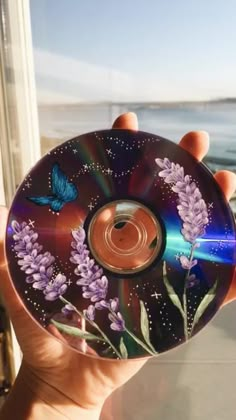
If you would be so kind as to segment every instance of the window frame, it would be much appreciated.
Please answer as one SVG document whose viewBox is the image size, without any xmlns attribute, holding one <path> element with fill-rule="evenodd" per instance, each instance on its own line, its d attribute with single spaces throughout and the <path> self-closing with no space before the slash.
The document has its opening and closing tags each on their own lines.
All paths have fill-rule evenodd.
<svg viewBox="0 0 236 420">
<path fill-rule="evenodd" d="M 35 75 L 33 53 L 30 11 L 30 4 L 29 0 L 3 0 L 0 5 L 0 20 L 1 24 L 0 37 L 0 204 L 10 206 L 13 197 L 18 186 L 30 169 L 41 158 L 41 151 L 38 116 Z M 22 356 L 12 325 L 10 324 L 11 340 L 13 359 L 8 362 L 13 365 L 13 376 L 16 376 L 21 364 Z"/>
</svg>

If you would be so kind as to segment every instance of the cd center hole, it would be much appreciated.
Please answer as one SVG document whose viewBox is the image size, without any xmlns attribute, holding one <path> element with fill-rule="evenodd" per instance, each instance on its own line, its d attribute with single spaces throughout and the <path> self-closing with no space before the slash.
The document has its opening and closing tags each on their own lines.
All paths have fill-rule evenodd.
<svg viewBox="0 0 236 420">
<path fill-rule="evenodd" d="M 127 274 L 141 271 L 150 265 L 158 255 L 162 244 L 162 233 L 160 224 L 151 210 L 141 203 L 134 200 L 124 199 L 109 202 L 102 207 L 95 213 L 90 221 L 88 232 L 88 241 L 90 250 L 96 260 L 104 267 L 113 272 Z"/>
<path fill-rule="evenodd" d="M 114 226 L 115 229 L 122 229 L 125 225 L 127 222 L 125 221 L 119 221 L 121 222 L 116 222 Z"/>
<path fill-rule="evenodd" d="M 112 243 L 116 248 L 121 249 L 124 251 L 127 250 L 127 251 L 139 245 L 140 241 L 140 232 L 138 226 L 132 222 L 128 220 L 120 220 L 114 224 L 110 232 L 110 238 Z"/>
</svg>

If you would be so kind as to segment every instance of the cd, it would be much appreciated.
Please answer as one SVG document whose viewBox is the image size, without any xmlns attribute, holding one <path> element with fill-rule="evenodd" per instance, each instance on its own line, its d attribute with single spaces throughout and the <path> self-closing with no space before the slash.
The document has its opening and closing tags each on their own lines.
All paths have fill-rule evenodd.
<svg viewBox="0 0 236 420">
<path fill-rule="evenodd" d="M 34 320 L 50 333 L 80 352 L 107 359 L 130 359 L 157 355 L 188 341 L 208 323 L 220 308 L 232 282 L 236 257 L 234 217 L 224 196 L 209 169 L 175 143 L 155 135 L 138 131 L 113 129 L 85 134 L 68 141 L 51 151 L 36 164 L 19 187 L 10 209 L 5 242 L 9 273 L 15 288 L 28 312 Z"/>
</svg>

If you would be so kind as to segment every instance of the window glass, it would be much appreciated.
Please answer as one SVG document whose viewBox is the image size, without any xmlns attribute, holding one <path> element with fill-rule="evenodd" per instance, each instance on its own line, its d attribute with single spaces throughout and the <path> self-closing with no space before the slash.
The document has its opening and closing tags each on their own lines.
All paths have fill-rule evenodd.
<svg viewBox="0 0 236 420">
<path fill-rule="evenodd" d="M 2 1 L 0 5 L 0 106 L 0 136 L 2 160 L 4 182 L 6 202 L 9 205 L 17 187 L 31 167 L 40 157 L 40 145 L 38 125 L 38 113 L 35 90 L 35 76 L 33 64 L 31 29 L 31 23 L 29 9 L 29 5 L 27 1 L 12 0 L 11 2 L 6 1 Z"/>
<path fill-rule="evenodd" d="M 176 2 L 142 1 L 117 2 L 105 0 L 99 2 L 89 1 L 85 2 L 56 0 L 46 1 L 31 0 L 31 14 L 42 153 L 44 153 L 61 141 L 84 132 L 110 127 L 114 119 L 118 114 L 128 110 L 137 112 L 141 130 L 149 131 L 176 141 L 189 130 L 207 130 L 211 137 L 211 149 L 206 161 L 212 170 L 223 169 L 236 170 L 236 86 L 235 82 L 236 64 L 236 56 L 234 45 L 236 34 L 235 18 L 236 12 L 235 2 L 211 1 L 190 2 L 186 0 Z"/>
</svg>

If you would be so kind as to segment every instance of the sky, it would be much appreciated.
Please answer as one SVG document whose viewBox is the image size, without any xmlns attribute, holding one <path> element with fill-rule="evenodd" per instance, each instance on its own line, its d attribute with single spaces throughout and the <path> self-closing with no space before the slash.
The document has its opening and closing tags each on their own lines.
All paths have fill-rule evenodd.
<svg viewBox="0 0 236 420">
<path fill-rule="evenodd" d="M 202 100 L 236 96 L 236 0 L 230 0 L 125 0 L 116 1 L 112 0 L 30 0 L 31 12 L 32 32 L 38 99 L 42 103 L 60 103 L 102 101 L 125 101 L 136 102 Z"/>
</svg>

